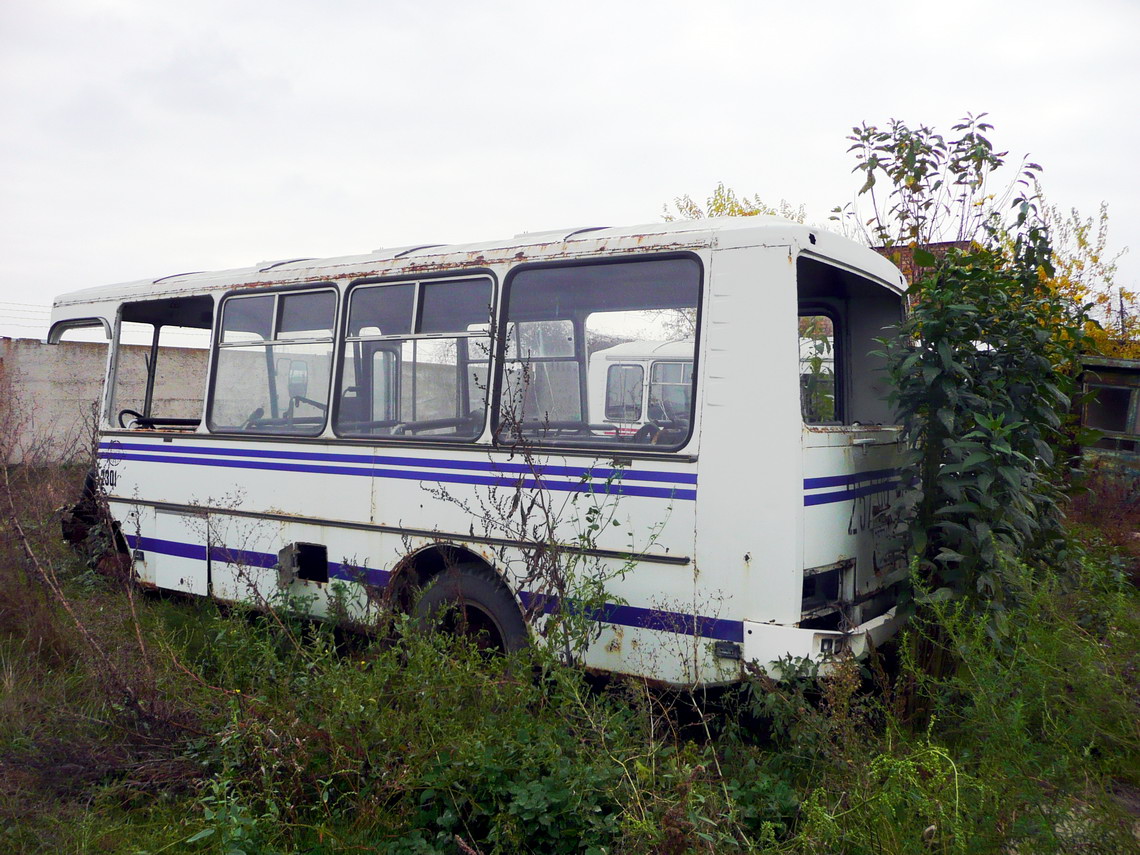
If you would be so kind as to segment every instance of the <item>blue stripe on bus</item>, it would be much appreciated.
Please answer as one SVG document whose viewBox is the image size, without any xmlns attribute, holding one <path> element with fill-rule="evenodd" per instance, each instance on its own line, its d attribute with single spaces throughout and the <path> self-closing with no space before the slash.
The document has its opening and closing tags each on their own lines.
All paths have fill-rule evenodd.
<svg viewBox="0 0 1140 855">
<path fill-rule="evenodd" d="M 384 469 L 376 468 L 292 464 L 282 462 L 181 457 L 174 455 L 152 455 L 115 453 L 116 460 L 278 471 L 288 471 L 321 474 L 343 475 L 501 487 L 517 487 L 545 489 L 557 491 L 595 493 L 687 500 L 696 500 L 696 490 L 666 487 L 653 487 L 623 484 L 620 480 L 610 481 L 552 481 L 540 478 L 517 478 Z"/>
<path fill-rule="evenodd" d="M 588 492 L 685 500 L 696 500 L 696 489 L 640 486 L 621 482 L 632 480 L 697 484 L 696 474 L 553 466 L 535 466 L 495 462 L 464 461 L 366 455 L 234 449 L 196 446 L 179 448 L 177 454 L 153 444 L 104 442 L 99 445 L 106 452 L 100 456 L 109 459 L 267 470 L 387 478 L 485 486 L 539 488 L 567 492 Z M 842 490 L 804 496 L 804 507 L 849 501 L 864 496 L 896 489 L 900 486 L 897 469 L 882 469 L 850 474 L 804 478 L 804 490 L 816 490 L 829 487 L 846 487 Z M 518 474 L 533 477 L 512 478 L 507 475 L 468 475 L 434 472 L 418 472 L 381 468 L 381 466 L 418 467 Z M 310 465 L 282 462 L 287 460 L 361 463 L 360 467 Z M 583 478 L 578 482 L 546 480 L 550 475 Z M 151 452 L 147 454 L 123 454 L 124 449 Z M 877 484 L 862 484 L 876 479 L 890 479 Z"/>
<path fill-rule="evenodd" d="M 742 643 L 744 639 L 743 622 L 690 614 L 618 604 L 606 603 L 598 607 L 588 609 L 583 613 L 590 619 L 599 622 L 727 641 Z M 560 611 L 561 603 L 557 597 L 520 590 L 519 597 L 527 609 L 539 607 L 544 615 Z M 570 609 L 577 605 L 571 601 Z"/>
<path fill-rule="evenodd" d="M 126 539 L 131 548 L 172 556 L 204 561 L 207 555 L 206 547 L 156 538 L 128 535 Z M 265 569 L 276 567 L 280 559 L 276 553 L 264 553 L 251 550 L 214 546 L 208 549 L 209 560 Z M 354 565 L 328 562 L 328 573 L 330 578 L 376 586 L 385 586 L 392 574 L 388 571 Z"/>
<path fill-rule="evenodd" d="M 555 475 L 604 480 L 615 477 L 630 480 L 697 484 L 697 474 L 606 468 L 590 468 L 544 465 L 532 466 L 493 461 L 488 462 L 375 455 L 249 449 L 187 445 L 178 447 L 176 453 L 183 455 L 215 455 L 250 458 L 347 463 L 408 467 L 425 467 L 503 473 Z M 110 458 L 121 457 L 118 450 L 128 450 L 162 454 L 175 453 L 175 449 L 156 444 L 101 442 L 99 448 L 112 453 L 102 456 Z"/>
<path fill-rule="evenodd" d="M 744 641 L 743 622 L 699 615 L 611 603 L 605 603 L 588 611 L 587 618 L 598 622 L 740 643 Z M 204 546 L 154 538 L 128 535 L 127 540 L 130 547 L 161 554 L 206 561 L 207 550 Z M 272 568 L 279 562 L 276 554 L 221 547 L 209 547 L 210 560 L 262 568 Z M 388 583 L 392 574 L 388 571 L 329 562 L 327 570 L 330 578 L 382 587 Z M 519 590 L 518 595 L 525 609 L 540 608 L 543 614 L 551 614 L 562 607 L 558 598 Z M 572 600 L 569 608 L 576 608 Z"/>
<path fill-rule="evenodd" d="M 274 568 L 280 560 L 276 553 L 263 553 L 250 550 L 215 546 L 211 546 L 209 552 L 209 556 L 212 561 L 216 561 L 250 567 L 267 568 Z"/>
<path fill-rule="evenodd" d="M 882 492 L 886 492 L 896 489 L 902 485 L 900 479 L 846 490 L 827 493 L 807 495 L 804 496 L 804 506 L 812 506 L 849 501 L 857 498 Z"/>
<path fill-rule="evenodd" d="M 821 493 L 816 493 L 804 496 L 804 507 L 844 502 L 872 494 L 894 490 L 901 486 L 898 469 L 881 469 L 847 474 L 808 478 L 804 478 L 804 490 L 813 490 L 831 487 L 843 487 L 844 489 Z M 864 483 L 876 480 L 880 483 Z"/>
<path fill-rule="evenodd" d="M 899 476 L 899 471 L 895 469 L 882 469 L 849 474 L 811 478 L 804 478 L 804 489 L 813 489 L 836 486 L 844 486 L 853 485 L 865 481 L 876 479 L 893 478 Z"/>
<path fill-rule="evenodd" d="M 391 571 L 363 567 L 356 565 L 338 564 L 330 562 L 328 566 L 328 571 L 330 579 L 334 578 L 338 580 L 358 583 L 374 587 L 386 587 L 392 575 Z"/>
<path fill-rule="evenodd" d="M 205 561 L 207 557 L 207 548 L 201 545 L 184 543 L 156 538 L 131 535 L 127 535 L 126 539 L 131 549 L 139 549 L 182 558 Z"/>
</svg>

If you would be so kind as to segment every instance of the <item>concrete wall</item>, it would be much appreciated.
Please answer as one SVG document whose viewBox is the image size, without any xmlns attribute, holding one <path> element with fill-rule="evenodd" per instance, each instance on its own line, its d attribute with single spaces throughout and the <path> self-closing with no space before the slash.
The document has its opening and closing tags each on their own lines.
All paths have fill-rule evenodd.
<svg viewBox="0 0 1140 855">
<path fill-rule="evenodd" d="M 0 338 L 0 458 L 12 463 L 78 461 L 89 459 L 93 433 L 102 399 L 108 344 L 98 342 L 65 342 L 52 346 L 33 339 Z M 159 372 L 155 384 L 152 415 L 179 418 L 198 418 L 202 414 L 208 355 L 206 349 L 164 348 L 159 353 Z M 418 419 L 454 417 L 455 374 L 453 366 L 420 363 Z M 146 388 L 146 363 L 150 347 L 127 345 L 120 354 L 118 376 L 111 409 L 113 417 L 124 408 L 142 411 Z M 328 358 L 309 355 L 310 396 L 327 397 Z M 235 405 L 222 398 L 215 405 L 223 424 L 231 409 L 234 423 L 241 424 L 249 414 L 248 395 Z M 265 362 L 260 350 L 251 361 L 245 380 L 260 391 L 264 385 Z M 404 364 L 403 388 L 409 396 L 412 388 L 411 365 Z M 410 397 L 402 417 L 411 418 Z"/>
<path fill-rule="evenodd" d="M 0 338 L 0 455 L 10 463 L 83 460 L 88 456 L 97 406 L 101 400 L 108 344 L 72 341 L 50 346 L 37 340 Z M 160 368 L 169 367 L 170 371 L 159 370 L 162 389 L 156 388 L 156 408 L 192 411 L 195 417 L 200 413 L 206 366 L 207 351 L 170 348 L 160 354 Z M 123 357 L 126 368 L 120 390 L 124 406 L 139 405 L 145 396 L 144 359 L 149 347 L 127 346 Z"/>
</svg>

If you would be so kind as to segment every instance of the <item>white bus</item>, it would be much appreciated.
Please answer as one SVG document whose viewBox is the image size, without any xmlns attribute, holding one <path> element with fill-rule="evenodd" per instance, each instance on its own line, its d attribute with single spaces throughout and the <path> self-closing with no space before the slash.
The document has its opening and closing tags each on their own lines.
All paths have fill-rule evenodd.
<svg viewBox="0 0 1140 855">
<path fill-rule="evenodd" d="M 596 351 L 590 357 L 588 380 L 591 420 L 613 426 L 609 432 L 637 437 L 655 443 L 668 442 L 672 431 L 674 436 L 688 434 L 692 404 L 692 373 L 695 348 L 692 340 L 655 341 L 633 340 Z"/>
<path fill-rule="evenodd" d="M 99 327 L 111 337 L 99 436 L 98 476 L 140 584 L 233 601 L 263 599 L 283 590 L 309 598 L 314 615 L 366 609 L 379 592 L 409 610 L 456 603 L 486 642 L 511 650 L 538 638 L 544 615 L 574 607 L 574 585 L 553 586 L 535 567 L 553 554 L 583 573 L 605 578 L 605 595 L 585 612 L 596 632 L 581 659 L 590 668 L 690 686 L 732 683 L 746 663 L 862 650 L 896 630 L 894 587 L 907 571 L 892 541 L 888 508 L 900 489 L 900 443 L 873 340 L 902 318 L 904 282 L 899 270 L 871 250 L 821 230 L 775 219 L 735 218 L 531 234 L 483 244 L 414 246 L 334 259 L 297 259 L 214 273 L 193 273 L 69 293 L 54 301 L 50 342 L 77 327 Z M 623 348 L 641 353 L 642 389 L 605 397 L 607 362 Z M 196 362 L 182 358 L 173 373 L 166 343 L 195 338 L 204 344 Z M 147 360 L 120 345 L 142 329 L 153 341 Z M 133 399 L 122 378 L 143 372 L 145 395 Z M 166 391 L 172 382 L 196 389 L 194 396 Z M 803 358 L 805 328 L 816 343 Z"/>
</svg>

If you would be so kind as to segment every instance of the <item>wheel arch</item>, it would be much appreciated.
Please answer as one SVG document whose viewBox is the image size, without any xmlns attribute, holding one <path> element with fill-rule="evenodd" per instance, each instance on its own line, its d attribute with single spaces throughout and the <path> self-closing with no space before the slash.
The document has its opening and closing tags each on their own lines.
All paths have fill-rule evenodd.
<svg viewBox="0 0 1140 855">
<path fill-rule="evenodd" d="M 418 592 L 424 588 L 434 579 L 448 570 L 463 565 L 478 565 L 497 579 L 509 593 L 522 613 L 523 609 L 517 593 L 507 580 L 506 576 L 485 553 L 479 552 L 466 545 L 441 541 L 422 546 L 406 554 L 396 565 L 389 583 L 390 595 L 397 606 L 404 611 L 410 611 Z"/>
</svg>

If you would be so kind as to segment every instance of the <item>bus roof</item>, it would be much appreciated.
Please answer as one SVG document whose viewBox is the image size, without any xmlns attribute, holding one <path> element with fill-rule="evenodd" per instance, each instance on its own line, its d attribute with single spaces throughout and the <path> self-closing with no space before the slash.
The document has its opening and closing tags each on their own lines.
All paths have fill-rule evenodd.
<svg viewBox="0 0 1140 855">
<path fill-rule="evenodd" d="M 509 239 L 467 244 L 427 244 L 381 249 L 365 254 L 321 259 L 300 258 L 263 262 L 249 267 L 210 272 L 192 272 L 80 290 L 61 295 L 53 302 L 52 327 L 72 319 L 98 317 L 112 321 L 120 303 L 171 297 L 181 297 L 239 288 L 265 287 L 386 276 L 412 275 L 525 262 L 545 262 L 627 252 L 659 252 L 754 246 L 788 246 L 810 255 L 858 270 L 899 294 L 906 288 L 898 268 L 866 247 L 832 233 L 779 218 L 755 216 L 667 222 L 618 228 L 590 227 L 523 233 Z"/>
</svg>

